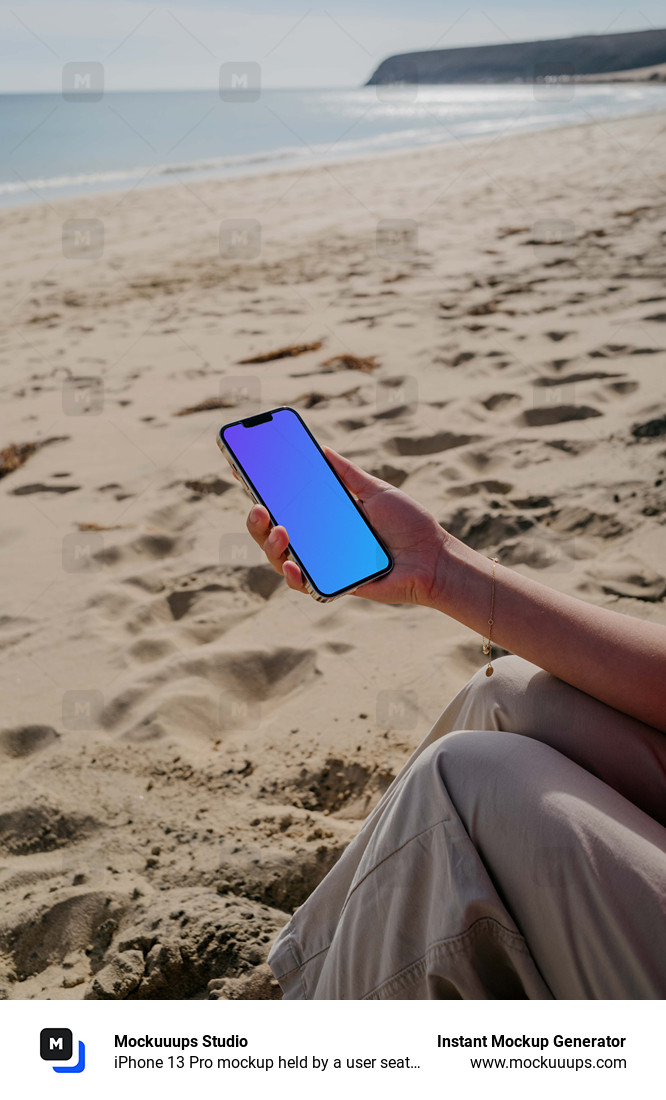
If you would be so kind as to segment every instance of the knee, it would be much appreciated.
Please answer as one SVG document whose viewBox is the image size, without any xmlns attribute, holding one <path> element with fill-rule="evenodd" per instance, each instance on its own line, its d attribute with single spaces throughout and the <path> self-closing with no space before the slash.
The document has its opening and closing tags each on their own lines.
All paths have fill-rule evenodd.
<svg viewBox="0 0 666 1100">
<path fill-rule="evenodd" d="M 505 751 L 514 741 L 516 735 L 499 730 L 473 729 L 456 729 L 428 746 L 414 763 L 412 770 L 413 775 L 430 775 L 444 780 L 449 772 L 461 772 L 467 775 L 475 775 L 475 781 L 483 778 L 487 761 L 494 758 L 497 752 Z"/>
<path fill-rule="evenodd" d="M 463 689 L 465 700 L 464 713 L 461 717 L 465 729 L 511 729 L 515 727 L 518 710 L 523 715 L 531 706 L 535 706 L 538 693 L 536 678 L 547 675 L 527 661 L 514 655 L 508 655 L 497 659 L 493 664 L 494 671 L 491 677 L 487 677 L 485 666 L 478 670 Z"/>
<path fill-rule="evenodd" d="M 477 816 L 480 806 L 489 800 L 495 804 L 508 784 L 511 791 L 515 782 L 522 787 L 525 774 L 525 751 L 529 752 L 531 741 L 513 733 L 495 729 L 465 729 L 453 731 L 428 747 L 414 763 L 409 781 L 410 803 L 417 803 L 420 807 L 441 805 L 442 795 L 452 803 L 466 827 Z"/>
<path fill-rule="evenodd" d="M 540 797 L 542 775 L 552 777 L 553 762 L 560 756 L 549 746 L 517 732 L 500 729 L 466 729 L 453 731 L 429 748 L 421 763 L 420 791 L 433 783 L 444 787 L 465 824 L 482 819 L 492 826 L 493 820 L 520 820 L 522 808 Z"/>
<path fill-rule="evenodd" d="M 493 661 L 493 674 L 490 678 L 486 674 L 487 666 L 481 667 L 471 678 L 468 684 L 474 694 L 482 694 L 498 700 L 504 700 L 508 694 L 514 695 L 517 691 L 523 692 L 528 689 L 534 674 L 540 671 L 537 667 L 520 657 L 513 655 L 505 655 Z"/>
</svg>

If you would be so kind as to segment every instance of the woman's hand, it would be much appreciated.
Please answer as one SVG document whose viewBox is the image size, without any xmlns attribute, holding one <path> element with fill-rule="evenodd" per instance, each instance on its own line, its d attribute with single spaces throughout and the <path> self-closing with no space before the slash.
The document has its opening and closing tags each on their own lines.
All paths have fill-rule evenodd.
<svg viewBox="0 0 666 1100">
<path fill-rule="evenodd" d="M 348 489 L 358 500 L 369 521 L 390 550 L 394 563 L 393 569 L 384 577 L 361 586 L 354 594 L 361 597 L 385 603 L 431 604 L 437 573 L 437 567 L 444 550 L 446 534 L 432 516 L 412 499 L 389 484 L 370 475 L 329 448 L 324 448 L 327 458 Z M 273 567 L 284 576 L 290 588 L 304 593 L 303 577 L 299 566 L 285 556 L 289 540 L 288 532 L 281 526 L 271 527 L 268 513 L 262 505 L 255 505 L 248 518 L 247 525 L 251 535 L 262 548 Z"/>
<path fill-rule="evenodd" d="M 435 607 L 481 635 L 487 634 L 489 615 L 493 606 L 493 641 L 590 695 L 666 733 L 666 626 L 581 601 L 499 564 L 493 589 L 493 566 L 488 557 L 468 547 L 443 530 L 426 511 L 406 495 L 326 448 L 327 457 L 351 493 L 356 496 L 369 520 L 391 551 L 395 566 L 387 576 L 361 586 L 354 595 L 387 603 L 415 603 Z M 271 528 L 268 514 L 262 506 L 254 506 L 247 526 L 273 566 L 294 590 L 304 591 L 300 567 L 284 558 L 289 536 L 283 527 Z"/>
</svg>

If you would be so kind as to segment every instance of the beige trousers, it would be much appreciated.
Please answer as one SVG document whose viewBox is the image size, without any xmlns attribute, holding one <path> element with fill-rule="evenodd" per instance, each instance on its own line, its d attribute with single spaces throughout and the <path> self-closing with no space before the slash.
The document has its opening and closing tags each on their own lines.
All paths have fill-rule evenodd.
<svg viewBox="0 0 666 1100">
<path fill-rule="evenodd" d="M 666 736 L 612 709 L 519 658 L 498 659 L 492 679 L 479 671 L 453 700 L 395 780 L 335 866 L 278 936 L 268 960 L 288 999 L 558 998 L 666 998 Z"/>
</svg>

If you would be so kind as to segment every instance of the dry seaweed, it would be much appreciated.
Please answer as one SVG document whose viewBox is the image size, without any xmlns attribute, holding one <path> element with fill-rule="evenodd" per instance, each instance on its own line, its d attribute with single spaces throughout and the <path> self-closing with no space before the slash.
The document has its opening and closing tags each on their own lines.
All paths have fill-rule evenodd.
<svg viewBox="0 0 666 1100">
<path fill-rule="evenodd" d="M 235 402 L 219 397 L 212 397 L 204 400 L 194 406 L 186 407 L 175 412 L 171 415 L 178 417 L 193 414 L 198 412 L 235 407 Z"/>
<path fill-rule="evenodd" d="M 468 315 L 475 316 L 481 316 L 496 312 L 499 307 L 499 302 L 496 298 L 471 307 L 466 311 Z"/>
<path fill-rule="evenodd" d="M 326 372 L 345 370 L 353 370 L 365 373 L 370 373 L 379 367 L 377 356 L 360 357 L 350 354 L 346 354 L 332 357 L 321 363 L 321 367 L 326 368 Z"/>
<path fill-rule="evenodd" d="M 44 446 L 56 442 L 64 441 L 69 437 L 52 437 L 41 441 L 18 444 L 11 444 L 0 450 L 0 478 L 4 477 L 18 469 L 34 454 Z"/>
<path fill-rule="evenodd" d="M 96 532 L 129 529 L 127 528 L 134 525 L 121 525 L 123 524 L 107 525 L 100 524 L 93 522 L 77 522 L 77 529 L 82 532 Z"/>
<path fill-rule="evenodd" d="M 323 341 L 318 341 L 310 343 L 298 345 L 286 346 L 270 352 L 246 358 L 239 361 L 239 363 L 244 365 L 251 364 L 257 364 L 292 357 L 298 356 L 305 353 L 319 350 L 322 346 Z"/>
<path fill-rule="evenodd" d="M 311 391 L 305 392 L 297 396 L 292 403 L 296 404 L 302 404 L 304 408 L 310 409 L 334 399 L 349 399 L 359 394 L 360 386 L 356 386 L 339 394 L 325 394 L 319 391 Z"/>
</svg>

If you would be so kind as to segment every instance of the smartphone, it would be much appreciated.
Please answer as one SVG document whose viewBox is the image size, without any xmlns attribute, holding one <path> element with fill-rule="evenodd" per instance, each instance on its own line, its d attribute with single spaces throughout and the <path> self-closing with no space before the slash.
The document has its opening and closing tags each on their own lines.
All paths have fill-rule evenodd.
<svg viewBox="0 0 666 1100">
<path fill-rule="evenodd" d="M 328 602 L 388 573 L 393 565 L 391 555 L 362 512 L 360 506 L 337 475 L 299 414 L 289 407 L 281 407 L 222 426 L 218 434 L 218 445 L 253 501 L 265 506 L 274 525 L 284 525 L 289 535 L 287 554 L 301 569 L 307 591 L 319 602 Z"/>
</svg>

